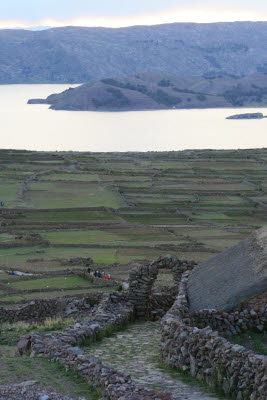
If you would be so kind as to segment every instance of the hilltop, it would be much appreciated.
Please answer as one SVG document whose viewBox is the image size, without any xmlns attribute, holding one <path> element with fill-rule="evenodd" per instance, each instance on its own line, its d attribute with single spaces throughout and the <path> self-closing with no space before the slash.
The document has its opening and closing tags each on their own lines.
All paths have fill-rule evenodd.
<svg viewBox="0 0 267 400">
<path fill-rule="evenodd" d="M 0 30 L 0 84 L 21 83 L 83 83 L 95 78 L 104 78 L 114 76 L 127 76 L 140 72 L 149 72 L 155 74 L 180 76 L 191 75 L 196 76 L 223 73 L 238 75 L 248 75 L 257 72 L 267 72 L 267 22 L 237 22 L 233 23 L 215 23 L 211 24 L 181 23 L 167 24 L 152 26 L 137 26 L 119 29 L 74 27 L 54 28 L 41 31 L 17 30 Z"/>
<path fill-rule="evenodd" d="M 145 73 L 125 78 L 109 78 L 92 80 L 88 83 L 75 88 L 70 88 L 59 94 L 53 94 L 44 99 L 35 99 L 29 100 L 29 104 L 36 104 L 40 103 L 51 104 L 50 108 L 56 110 L 109 111 L 146 110 L 192 108 L 205 108 L 243 106 L 263 106 L 267 104 L 267 73 L 258 73 L 245 77 L 241 77 L 225 74 L 209 77 L 197 77 L 193 76 L 179 77 L 170 77 Z"/>
</svg>

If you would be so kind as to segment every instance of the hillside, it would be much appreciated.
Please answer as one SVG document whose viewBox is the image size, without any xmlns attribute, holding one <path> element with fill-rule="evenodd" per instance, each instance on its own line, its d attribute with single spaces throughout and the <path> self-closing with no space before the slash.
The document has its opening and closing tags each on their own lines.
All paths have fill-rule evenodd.
<svg viewBox="0 0 267 400">
<path fill-rule="evenodd" d="M 121 29 L 69 27 L 48 29 L 41 31 L 13 30 L 0 30 L 0 84 L 21 83 L 81 83 L 86 82 L 93 78 L 103 78 L 113 76 L 127 76 L 141 72 L 149 72 L 155 74 L 181 76 L 189 75 L 198 76 L 206 74 L 225 73 L 237 75 L 248 75 L 257 72 L 267 72 L 267 22 L 239 22 L 233 23 L 198 24 L 194 23 L 180 23 L 151 26 L 138 26 Z"/>
<path fill-rule="evenodd" d="M 211 77 L 170 77 L 147 74 L 139 74 L 126 78 L 107 78 L 99 80 L 92 80 L 88 83 L 75 88 L 71 88 L 59 94 L 54 94 L 47 97 L 47 99 L 35 99 L 29 100 L 29 104 L 35 104 L 42 103 L 51 104 L 50 108 L 55 110 L 110 111 L 145 110 L 168 109 L 195 108 L 207 108 L 241 106 L 263 106 L 267 104 L 267 73 L 257 73 L 247 77 L 239 78 L 235 76 L 224 74 Z"/>
</svg>

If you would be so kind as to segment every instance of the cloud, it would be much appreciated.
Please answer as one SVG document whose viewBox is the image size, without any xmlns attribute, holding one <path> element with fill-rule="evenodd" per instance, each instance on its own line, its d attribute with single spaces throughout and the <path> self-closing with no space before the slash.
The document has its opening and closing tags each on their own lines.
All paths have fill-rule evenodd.
<svg viewBox="0 0 267 400">
<path fill-rule="evenodd" d="M 120 17 L 89 17 L 82 16 L 78 18 L 63 21 L 50 18 L 43 19 L 34 24 L 28 23 L 24 21 L 0 21 L 0 28 L 14 28 L 19 26 L 23 28 L 27 28 L 35 26 L 51 26 L 55 27 L 72 26 L 99 27 L 97 26 L 116 28 L 137 25 L 151 25 L 167 23 L 182 22 L 196 22 L 201 23 L 222 22 L 245 21 L 267 21 L 267 13 L 262 13 L 251 10 L 222 10 L 209 8 L 193 9 L 179 8 L 159 13 L 147 14 L 129 17 L 130 16 Z"/>
</svg>

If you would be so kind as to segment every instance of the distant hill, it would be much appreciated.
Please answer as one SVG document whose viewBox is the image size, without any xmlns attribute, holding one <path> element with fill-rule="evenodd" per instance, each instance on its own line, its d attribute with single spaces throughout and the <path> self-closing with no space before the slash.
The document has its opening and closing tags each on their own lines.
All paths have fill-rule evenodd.
<svg viewBox="0 0 267 400">
<path fill-rule="evenodd" d="M 248 75 L 257 72 L 267 72 L 267 22 L 238 22 L 234 23 L 219 23 L 207 24 L 185 23 L 166 24 L 154 26 L 138 26 L 118 29 L 104 28 L 88 28 L 76 27 L 54 28 L 40 31 L 18 30 L 0 30 L 0 84 L 21 83 L 80 83 L 87 82 L 93 78 L 105 78 L 113 76 L 128 76 L 138 73 L 149 72 L 155 74 L 177 76 L 191 76 L 212 75 L 219 73 L 226 73 L 236 75 Z"/>
<path fill-rule="evenodd" d="M 213 77 L 169 77 L 158 75 L 147 74 L 139 74 L 126 78 L 106 78 L 98 80 L 92 80 L 88 83 L 75 88 L 71 88 L 59 94 L 53 94 L 44 99 L 35 99 L 29 100 L 29 104 L 36 104 L 40 103 L 51 104 L 50 108 L 56 110 L 69 110 L 116 111 L 139 110 L 171 109 L 190 108 L 208 108 L 242 106 L 253 106 L 267 105 L 267 73 L 258 73 L 245 77 L 241 78 L 224 74 Z"/>
</svg>

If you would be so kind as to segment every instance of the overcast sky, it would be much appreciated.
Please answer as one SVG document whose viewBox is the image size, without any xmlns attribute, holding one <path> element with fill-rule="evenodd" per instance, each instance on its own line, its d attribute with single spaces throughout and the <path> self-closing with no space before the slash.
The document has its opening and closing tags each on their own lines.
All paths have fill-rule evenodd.
<svg viewBox="0 0 267 400">
<path fill-rule="evenodd" d="M 0 26 L 11 26 L 20 23 L 20 25 L 33 25 L 48 24 L 56 26 L 67 24 L 94 26 L 100 25 L 111 26 L 124 26 L 136 24 L 150 24 L 157 23 L 189 21 L 196 22 L 209 22 L 243 20 L 267 20 L 267 0 L 171 0 L 7 0 L 0 0 Z"/>
</svg>

